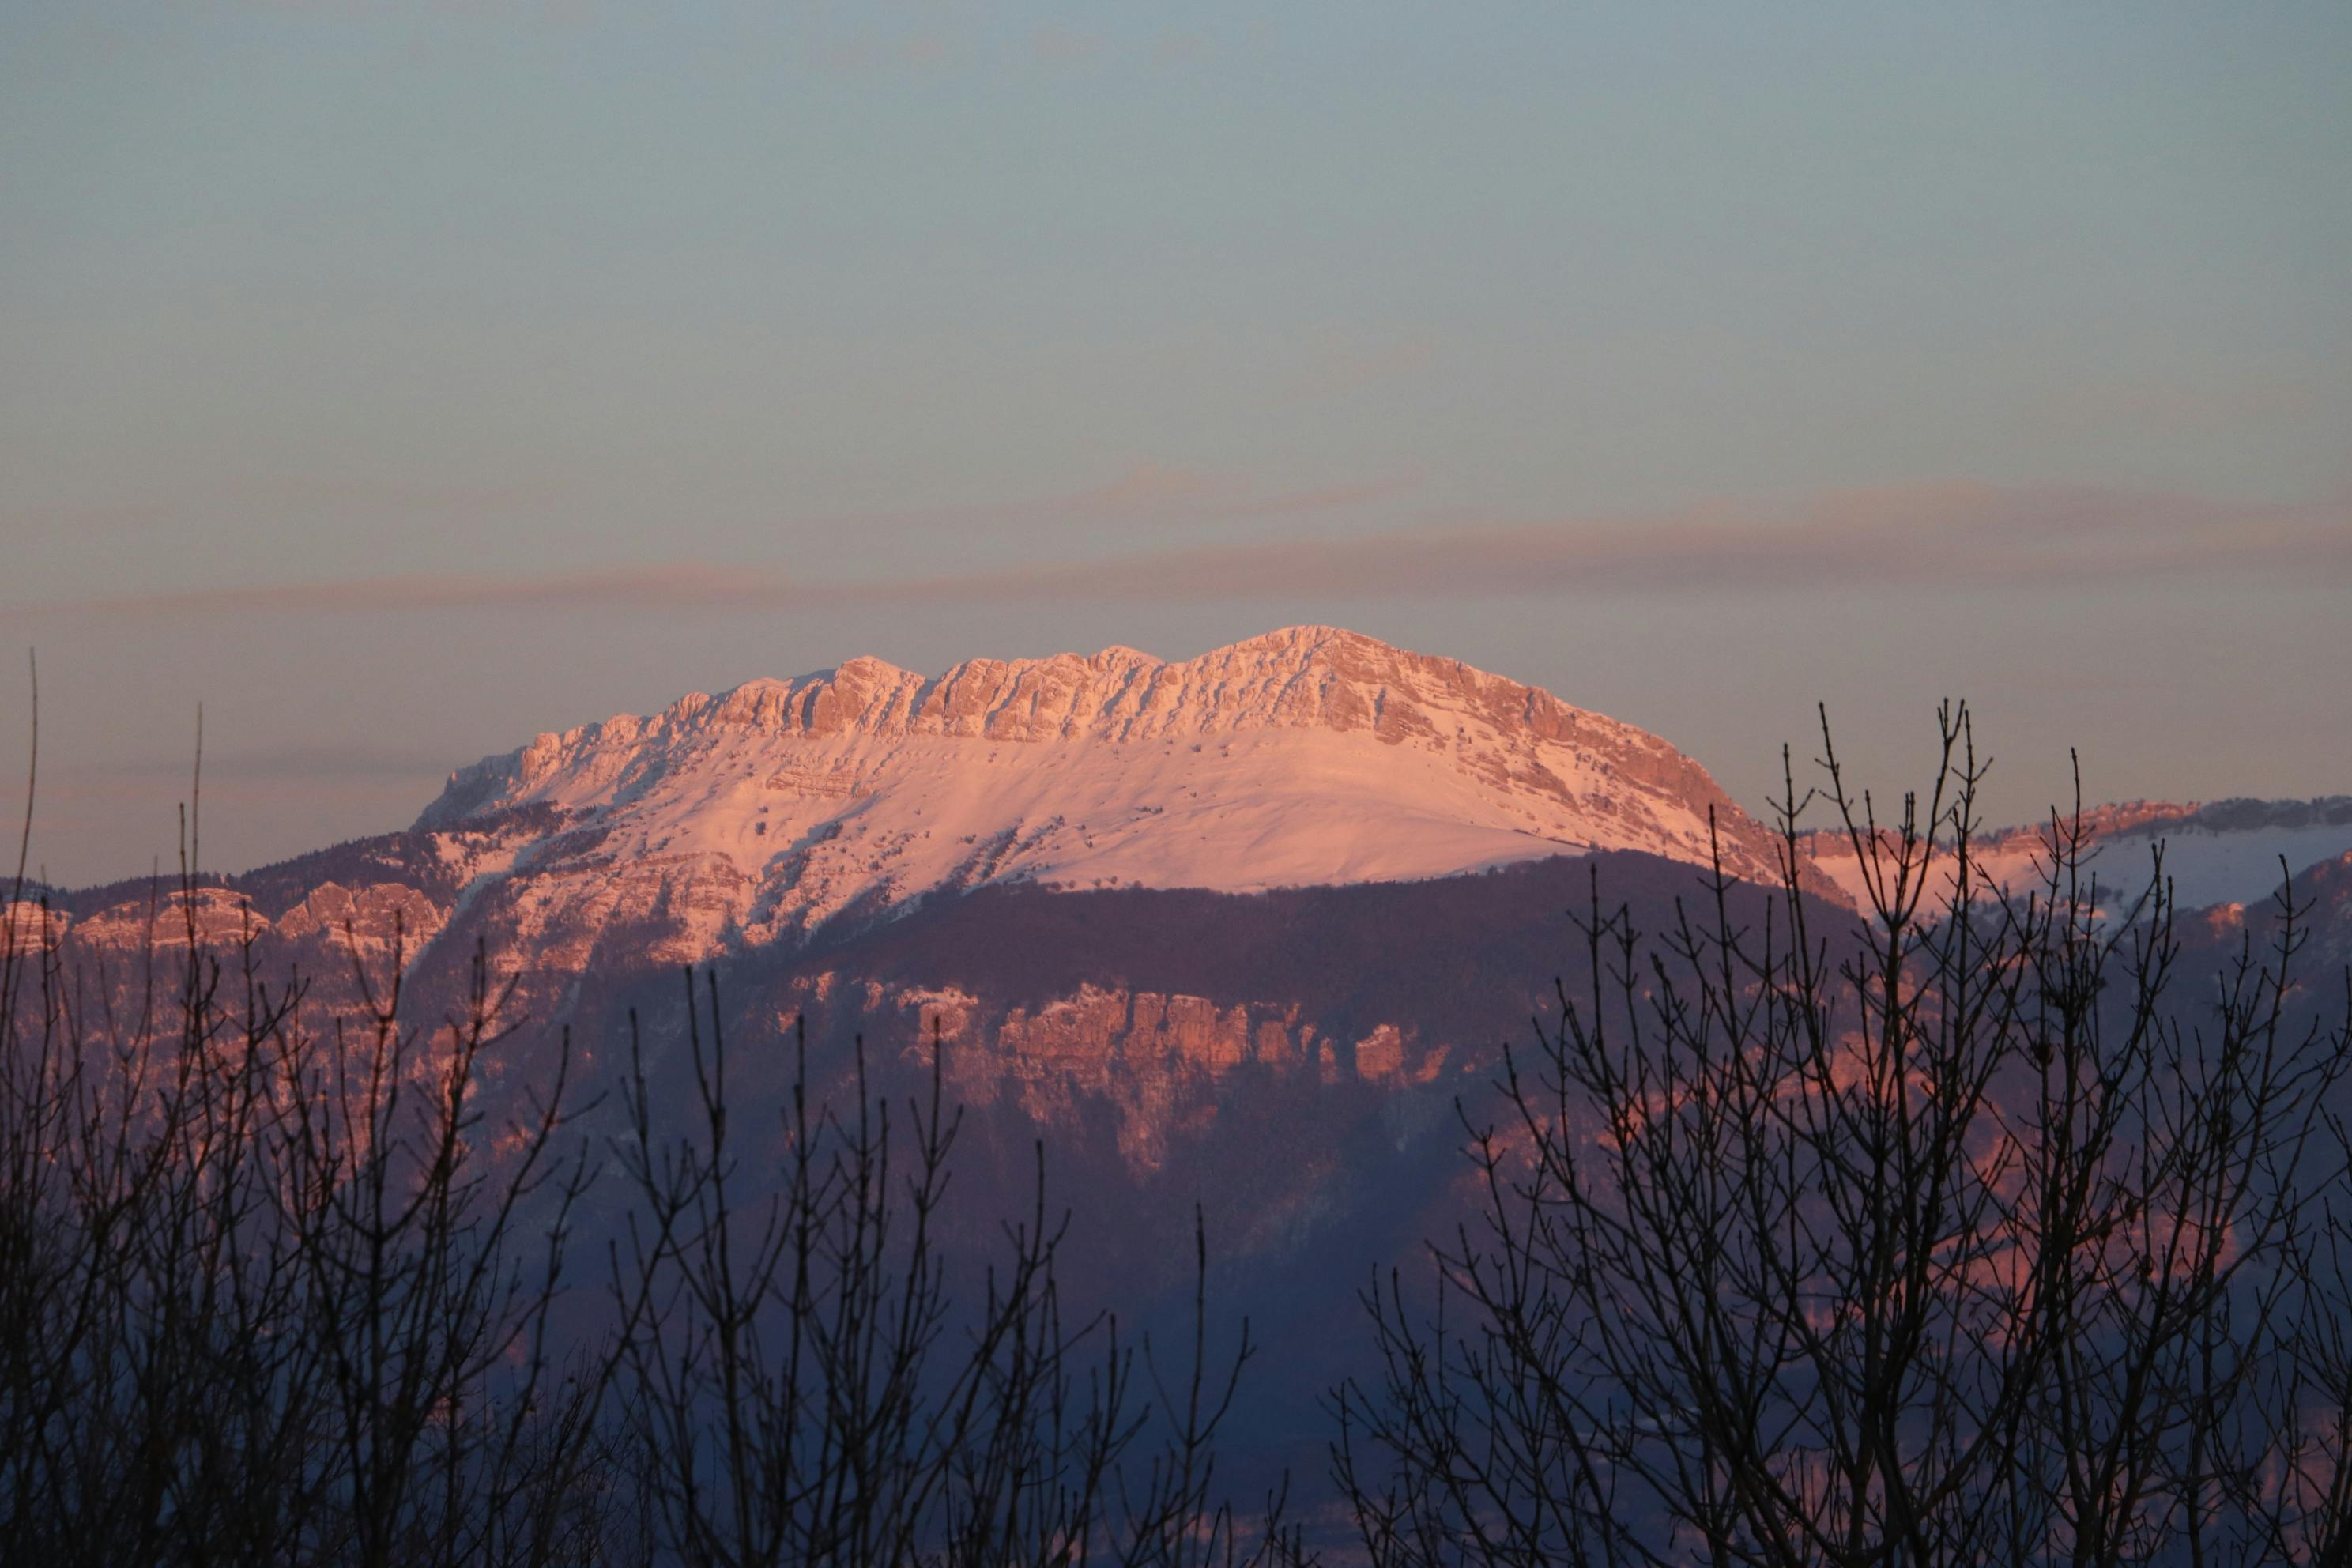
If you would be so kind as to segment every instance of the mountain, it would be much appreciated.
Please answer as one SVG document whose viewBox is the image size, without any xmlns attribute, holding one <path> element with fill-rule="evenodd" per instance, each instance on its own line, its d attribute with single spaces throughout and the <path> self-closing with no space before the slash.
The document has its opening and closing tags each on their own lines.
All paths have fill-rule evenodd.
<svg viewBox="0 0 2352 1568">
<path fill-rule="evenodd" d="M 140 883 L 47 896 L 48 931 L 79 953 L 121 959 L 145 943 L 254 937 L 274 961 L 301 963 L 322 1002 L 350 998 L 353 960 L 381 971 L 399 950 L 412 988 L 436 1006 L 450 1005 L 478 948 L 518 982 L 517 1005 L 539 1020 L 609 1029 L 594 1004 L 637 976 L 715 962 L 782 977 L 793 1005 L 853 1010 L 883 1033 L 918 1026 L 911 1003 L 895 1023 L 861 964 L 861 939 L 920 911 L 1014 888 L 1056 896 L 1152 889 L 1214 893 L 1231 925 L 1255 893 L 1423 883 L 1569 856 L 1678 868 L 1676 887 L 1695 889 L 1714 832 L 1729 869 L 1749 882 L 1777 882 L 1778 843 L 1692 760 L 1658 738 L 1508 679 L 1328 626 L 1281 629 L 1176 663 L 1123 647 L 1028 660 L 974 659 L 926 678 L 869 658 L 549 735 L 457 771 L 410 830 L 335 847 L 239 877 L 206 879 L 186 907 Z M 2087 815 L 2101 879 L 2136 890 L 2160 843 L 2181 909 L 2260 903 L 2289 871 L 2352 851 L 2352 796 L 2304 802 L 2132 803 Z M 1300 1011 L 1303 981 L 1279 963 L 1240 994 L 1231 975 L 1186 994 L 1281 1013 L 1352 1073 L 1400 1071 L 1391 1037 L 1441 1027 L 1435 1014 L 1374 1017 L 1358 1002 L 1318 1019 Z M 937 975 L 895 971 L 889 992 L 912 997 L 960 985 L 972 1029 L 993 1039 L 1034 1037 L 1039 1012 L 1014 1020 L 990 1011 L 1002 977 L 932 949 Z M 1834 904 L 1866 903 L 1861 862 L 1843 836 L 1813 832 L 1802 841 L 1808 886 Z M 2040 836 L 2019 829 L 1986 836 L 1979 855 L 1998 880 L 2031 881 Z M 1365 948 L 1319 953 L 1362 989 L 1390 959 Z M 1073 973 L 1056 1005 L 1121 990 L 1118 975 Z M 1030 926 L 1069 906 L 1029 900 L 1015 906 Z M 1102 1033 L 1070 1049 L 1118 1055 Z M 38 931 L 30 888 L 16 929 Z"/>
<path fill-rule="evenodd" d="M 1030 1200 L 1034 1149 L 1049 1147 L 1055 1199 L 1076 1210 L 1066 1261 L 1075 1295 L 1152 1310 L 1183 1301 L 1191 1205 L 1205 1209 L 1222 1303 L 1252 1315 L 1267 1343 L 1262 1421 L 1268 1450 L 1311 1468 L 1323 1441 L 1316 1396 L 1364 1351 L 1355 1292 L 1375 1266 L 1409 1264 L 1471 1204 L 1460 1117 L 1489 1114 L 1506 1052 L 1592 978 L 1571 914 L 1623 901 L 1653 933 L 1705 889 L 1710 815 L 1732 870 L 1774 883 L 1773 838 L 1666 742 L 1506 679 L 1334 629 L 1307 626 L 1169 664 L 1126 648 L 1025 661 L 975 660 L 927 679 L 869 658 L 562 732 L 458 771 L 414 826 L 178 892 L 135 884 L 47 894 L 8 911 L 16 933 L 51 942 L 131 1018 L 145 946 L 252 942 L 257 974 L 308 976 L 314 1028 L 403 961 L 404 1016 L 423 1030 L 461 1008 L 477 952 L 514 980 L 519 1031 L 497 1049 L 485 1115 L 551 1082 L 562 1028 L 571 1030 L 576 1085 L 606 1100 L 583 1138 L 614 1132 L 613 1076 L 635 1026 L 656 1096 L 682 1110 L 695 1079 L 677 966 L 706 967 L 722 996 L 730 1100 L 767 1127 L 790 1099 L 793 1025 L 805 1020 L 816 1087 L 837 1103 L 854 1091 L 861 1041 L 876 1093 L 917 1088 L 938 1042 L 950 1094 L 969 1109 L 957 1161 L 962 1237 L 981 1252 Z M 2300 803 L 2128 804 L 2089 815 L 2102 877 L 2131 884 L 2160 841 L 2184 910 L 2185 975 L 2218 973 L 2240 942 L 2273 940 L 2268 900 L 2285 856 L 2309 912 L 2311 970 L 2323 978 L 2352 960 L 2352 797 Z M 1817 833 L 1803 845 L 1822 933 L 1848 932 L 1861 873 L 1851 842 Z M 2006 879 L 2029 879 L 2038 837 L 2023 828 L 1987 838 L 1986 863 Z M 1734 889 L 1734 918 L 1761 929 L 1762 895 Z M 619 1223 L 593 1204 L 581 1223 L 592 1240 Z"/>
<path fill-rule="evenodd" d="M 900 913 L 919 900 L 1017 880 L 1061 888 L 1195 888 L 1226 891 L 1429 879 L 1565 853 L 1613 848 L 1704 863 L 1712 814 L 1735 871 L 1765 879 L 1774 864 L 1767 836 L 1695 763 L 1655 737 L 1507 679 L 1332 628 L 1296 626 L 1174 663 L 1123 647 L 1025 661 L 971 660 L 929 679 L 867 658 L 794 680 L 755 680 L 716 697 L 694 694 L 647 718 L 625 716 L 553 735 L 457 773 L 415 831 L 437 836 L 519 945 L 542 954 L 580 953 L 583 937 L 619 922 L 655 921 L 674 961 L 809 939 L 822 928 Z"/>
<path fill-rule="evenodd" d="M 1279 630 L 1175 663 L 1124 647 L 1024 660 L 974 659 L 926 678 L 869 658 L 552 734 L 457 771 L 410 830 L 346 844 L 235 878 L 208 878 L 185 909 L 139 883 L 68 893 L 27 888 L 18 930 L 37 930 L 32 899 L 47 896 L 50 931 L 92 954 L 252 932 L 335 996 L 355 959 L 381 966 L 398 945 L 413 984 L 429 993 L 457 984 L 476 947 L 519 979 L 519 1002 L 539 1019 L 566 1018 L 612 977 L 695 963 L 833 951 L 919 910 L 987 890 L 1195 889 L 1224 894 L 1422 882 L 1554 858 L 1610 852 L 1694 868 L 1708 862 L 1711 824 L 1729 869 L 1748 881 L 1776 882 L 1779 844 L 1692 760 L 1659 738 L 1506 678 L 1333 627 Z M 2130 803 L 2087 815 L 2102 879 L 2137 890 L 2159 844 L 2181 908 L 2262 901 L 2289 871 L 2352 850 L 2352 796 L 2305 802 Z M 1808 886 L 1834 903 L 1867 902 L 1860 859 L 1843 836 L 1816 831 L 1802 840 Z M 1998 880 L 2032 880 L 2039 832 L 2015 828 L 1981 840 L 1981 862 Z M 1286 985 L 1272 981 L 1255 1000 L 1282 1001 Z"/>
</svg>

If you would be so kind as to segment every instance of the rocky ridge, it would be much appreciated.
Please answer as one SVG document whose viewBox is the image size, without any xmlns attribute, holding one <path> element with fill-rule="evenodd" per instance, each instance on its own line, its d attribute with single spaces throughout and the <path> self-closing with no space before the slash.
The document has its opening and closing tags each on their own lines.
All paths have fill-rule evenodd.
<svg viewBox="0 0 2352 1568">
<path fill-rule="evenodd" d="M 1328 627 L 1293 627 L 1172 663 L 1124 647 L 1029 660 L 973 659 L 930 679 L 866 658 L 793 680 L 764 680 L 554 734 L 457 772 L 414 831 L 440 836 L 491 827 L 519 809 L 542 813 L 547 831 L 475 891 L 521 946 L 558 967 L 579 963 L 595 933 L 630 926 L 656 928 L 655 957 L 673 962 L 808 938 L 829 923 L 882 919 L 923 899 L 1014 880 L 1064 887 L 1195 887 L 1227 891 L 1432 878 L 1560 854 L 1629 848 L 1698 864 L 1709 856 L 1711 816 L 1733 870 L 1757 880 L 1772 875 L 1771 844 L 1699 765 L 1655 737 L 1507 679 Z"/>
</svg>

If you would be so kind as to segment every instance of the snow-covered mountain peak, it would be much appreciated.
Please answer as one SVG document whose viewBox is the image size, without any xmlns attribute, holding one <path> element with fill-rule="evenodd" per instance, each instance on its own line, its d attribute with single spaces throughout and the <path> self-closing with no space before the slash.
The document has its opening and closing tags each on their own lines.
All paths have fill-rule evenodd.
<svg viewBox="0 0 2352 1568">
<path fill-rule="evenodd" d="M 691 694 L 660 711 L 552 733 L 457 773 L 417 826 L 451 833 L 530 806 L 561 826 L 512 872 L 544 881 L 577 866 L 583 898 L 635 879 L 657 884 L 663 907 L 694 904 L 700 943 L 758 942 L 805 931 L 845 910 L 880 914 L 928 894 L 1006 879 L 1228 889 L 1417 879 L 1602 847 L 1704 860 L 1712 810 L 1736 869 L 1760 879 L 1772 866 L 1762 834 L 1696 763 L 1654 736 L 1456 660 L 1415 654 L 1338 627 L 1285 628 L 1176 662 L 1123 647 L 1029 659 L 972 658 L 929 678 L 868 656 L 793 679 L 756 679 L 717 695 Z"/>
</svg>

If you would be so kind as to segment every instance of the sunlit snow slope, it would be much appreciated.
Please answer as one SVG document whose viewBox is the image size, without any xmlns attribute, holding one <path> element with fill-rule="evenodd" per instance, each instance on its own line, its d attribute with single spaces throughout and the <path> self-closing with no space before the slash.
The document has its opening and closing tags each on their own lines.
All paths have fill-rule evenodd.
<svg viewBox="0 0 2352 1568">
<path fill-rule="evenodd" d="M 1587 849 L 1637 849 L 1696 863 L 1706 860 L 1712 808 L 1736 870 L 1769 877 L 1769 845 L 1698 765 L 1654 736 L 1510 680 L 1330 627 L 1287 628 L 1174 664 L 1124 647 L 1033 660 L 972 660 L 930 679 L 867 658 L 794 680 L 756 680 L 717 697 L 692 695 L 651 718 L 622 717 L 556 735 L 459 772 L 417 826 L 445 835 L 536 806 L 551 823 L 543 839 L 501 868 L 520 924 L 602 924 L 659 906 L 665 924 L 694 932 L 688 945 L 759 943 L 806 931 L 843 912 L 880 915 L 926 894 L 1016 879 L 1075 888 L 1137 886 L 1230 890 L 1428 878 Z"/>
<path fill-rule="evenodd" d="M 2352 853 L 2352 795 L 2303 801 L 2232 800 L 2212 803 L 2135 802 L 2095 807 L 2084 813 L 2084 870 L 2096 879 L 2101 907 L 2126 910 L 2147 890 L 2159 868 L 2178 910 L 2269 903 L 2283 884 L 2313 866 Z M 2051 859 L 2047 826 L 2012 828 L 1984 835 L 1973 847 L 1975 874 L 1988 885 L 2019 896 L 2041 889 Z M 1824 831 L 1808 837 L 1808 868 L 1861 908 L 1870 907 L 1871 889 L 1853 842 L 1844 834 Z"/>
</svg>

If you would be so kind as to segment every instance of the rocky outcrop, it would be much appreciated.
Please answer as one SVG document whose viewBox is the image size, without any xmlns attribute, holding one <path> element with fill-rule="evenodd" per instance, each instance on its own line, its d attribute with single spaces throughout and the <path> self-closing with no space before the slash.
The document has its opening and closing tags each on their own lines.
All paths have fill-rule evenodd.
<svg viewBox="0 0 2352 1568">
<path fill-rule="evenodd" d="M 1172 1134 L 1213 1118 L 1223 1079 L 1247 1066 L 1276 1078 L 1301 1075 L 1323 1084 L 1353 1081 L 1391 1088 L 1436 1081 L 1454 1053 L 1451 1042 L 1424 1040 L 1418 1018 L 1380 1022 L 1360 1038 L 1332 1032 L 1296 1001 L 1249 1002 L 1082 984 L 1067 994 L 1030 1005 L 947 989 L 853 980 L 830 969 L 796 976 L 785 989 L 776 1027 L 804 1013 L 823 1017 L 832 1034 L 851 1031 L 894 1056 L 919 1056 L 935 1042 L 946 1046 L 947 1076 L 959 1101 L 980 1109 L 1010 1103 L 1041 1126 L 1068 1125 L 1087 1100 L 1115 1108 L 1120 1152 L 1136 1175 L 1158 1169 Z"/>
</svg>

